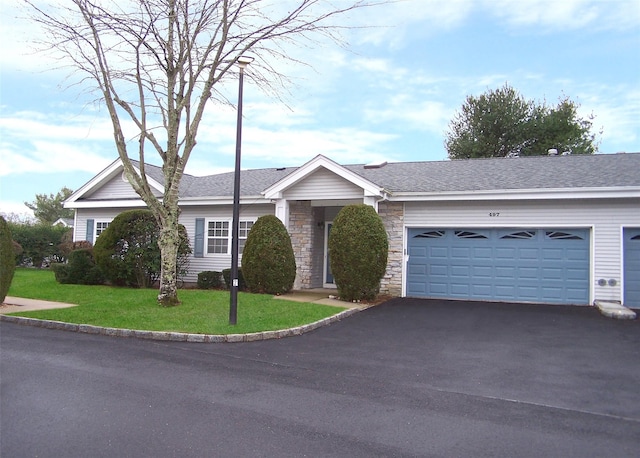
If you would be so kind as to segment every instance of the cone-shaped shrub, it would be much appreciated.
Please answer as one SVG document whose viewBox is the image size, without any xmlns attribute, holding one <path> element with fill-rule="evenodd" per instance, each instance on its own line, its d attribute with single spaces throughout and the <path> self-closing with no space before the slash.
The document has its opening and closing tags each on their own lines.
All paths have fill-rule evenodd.
<svg viewBox="0 0 640 458">
<path fill-rule="evenodd" d="M 0 215 L 0 304 L 4 301 L 10 287 L 13 277 L 15 269 L 15 256 L 14 247 L 10 231 L 5 219 Z"/>
<path fill-rule="evenodd" d="M 290 237 L 283 223 L 275 215 L 267 215 L 261 217 L 255 222 L 248 235 L 242 255 L 242 272 L 250 292 L 274 294 L 282 294 L 291 290 L 295 279 L 296 271 L 295 258 Z"/>
<path fill-rule="evenodd" d="M 380 282 L 386 270 L 388 251 L 388 237 L 381 219 L 372 206 L 362 204 L 345 206 L 334 219 L 328 243 L 331 270 L 341 299 L 349 301 L 365 299 L 370 300 L 374 299 L 379 292 Z"/>
</svg>

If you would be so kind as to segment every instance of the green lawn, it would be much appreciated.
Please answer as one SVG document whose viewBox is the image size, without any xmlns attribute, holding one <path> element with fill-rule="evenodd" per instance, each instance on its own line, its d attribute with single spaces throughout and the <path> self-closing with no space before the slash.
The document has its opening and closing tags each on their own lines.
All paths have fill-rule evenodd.
<svg viewBox="0 0 640 458">
<path fill-rule="evenodd" d="M 56 283 L 52 270 L 17 269 L 8 296 L 48 300 L 78 304 L 78 307 L 50 310 L 13 313 L 20 316 L 81 324 L 128 329 L 213 334 L 247 333 L 283 329 L 311 323 L 338 313 L 345 308 L 275 299 L 270 295 L 239 293 L 237 323 L 234 327 L 228 324 L 230 295 L 228 291 L 200 290 L 180 290 L 178 295 L 183 304 L 176 307 L 162 308 L 156 302 L 157 290 L 145 289 L 117 288 L 106 286 L 64 285 Z"/>
</svg>

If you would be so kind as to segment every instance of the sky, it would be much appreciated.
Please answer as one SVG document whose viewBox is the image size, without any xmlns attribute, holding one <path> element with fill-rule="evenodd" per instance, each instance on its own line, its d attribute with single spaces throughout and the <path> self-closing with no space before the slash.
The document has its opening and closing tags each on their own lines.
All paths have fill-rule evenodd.
<svg viewBox="0 0 640 458">
<path fill-rule="evenodd" d="M 320 153 L 341 164 L 408 161 L 447 160 L 444 141 L 450 122 L 470 94 L 476 96 L 509 84 L 526 99 L 553 106 L 566 96 L 579 105 L 579 117 L 592 117 L 600 153 L 640 152 L 640 2 L 636 0 L 402 0 L 352 13 L 341 22 L 354 28 L 342 32 L 347 48 L 320 39 L 315 46 L 292 49 L 292 54 L 307 65 L 282 65 L 291 80 L 276 98 L 245 78 L 242 141 L 242 169 L 300 166 Z M 0 214 L 29 215 L 25 202 L 32 202 L 37 194 L 56 194 L 64 185 L 75 191 L 117 158 L 110 121 L 106 110 L 80 85 L 69 85 L 68 72 L 58 71 L 47 56 L 32 50 L 40 32 L 36 25 L 25 18 L 16 0 L 0 3 Z M 234 106 L 210 105 L 185 172 L 199 176 L 234 170 L 236 115 Z M 237 81 L 229 81 L 219 89 L 236 103 Z"/>
</svg>

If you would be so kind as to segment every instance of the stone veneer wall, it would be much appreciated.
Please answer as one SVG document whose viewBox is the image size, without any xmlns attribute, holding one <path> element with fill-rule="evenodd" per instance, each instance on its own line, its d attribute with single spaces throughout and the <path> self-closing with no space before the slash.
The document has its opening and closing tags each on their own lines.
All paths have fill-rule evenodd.
<svg viewBox="0 0 640 458">
<path fill-rule="evenodd" d="M 313 207 L 313 223 L 312 230 L 313 234 L 312 241 L 313 246 L 312 253 L 313 260 L 312 261 L 310 287 L 313 288 L 319 288 L 323 287 L 324 281 L 324 243 L 325 229 L 324 225 L 325 221 L 325 212 L 323 207 Z"/>
<path fill-rule="evenodd" d="M 310 201 L 291 201 L 289 204 L 289 226 L 288 230 L 290 235 L 295 257 L 296 265 L 296 278 L 294 284 L 294 289 L 303 289 L 312 287 L 312 268 L 314 217 Z"/>
<path fill-rule="evenodd" d="M 393 296 L 401 296 L 402 292 L 402 279 L 403 247 L 404 204 L 399 202 L 380 202 L 378 205 L 378 212 L 383 221 L 388 236 L 389 250 L 386 273 L 381 281 L 381 293 Z"/>
</svg>

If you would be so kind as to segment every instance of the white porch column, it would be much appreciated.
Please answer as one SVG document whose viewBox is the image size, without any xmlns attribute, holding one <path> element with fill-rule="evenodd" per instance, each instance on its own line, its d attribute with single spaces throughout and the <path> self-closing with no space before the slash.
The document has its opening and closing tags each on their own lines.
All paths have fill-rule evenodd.
<svg viewBox="0 0 640 458">
<path fill-rule="evenodd" d="M 369 196 L 365 195 L 363 201 L 364 204 L 368 205 L 373 207 L 376 212 L 378 212 L 378 202 L 379 196 Z"/>
<path fill-rule="evenodd" d="M 278 199 L 275 203 L 275 216 L 282 221 L 282 222 L 287 230 L 289 227 L 289 204 L 288 200 L 284 199 Z"/>
</svg>

